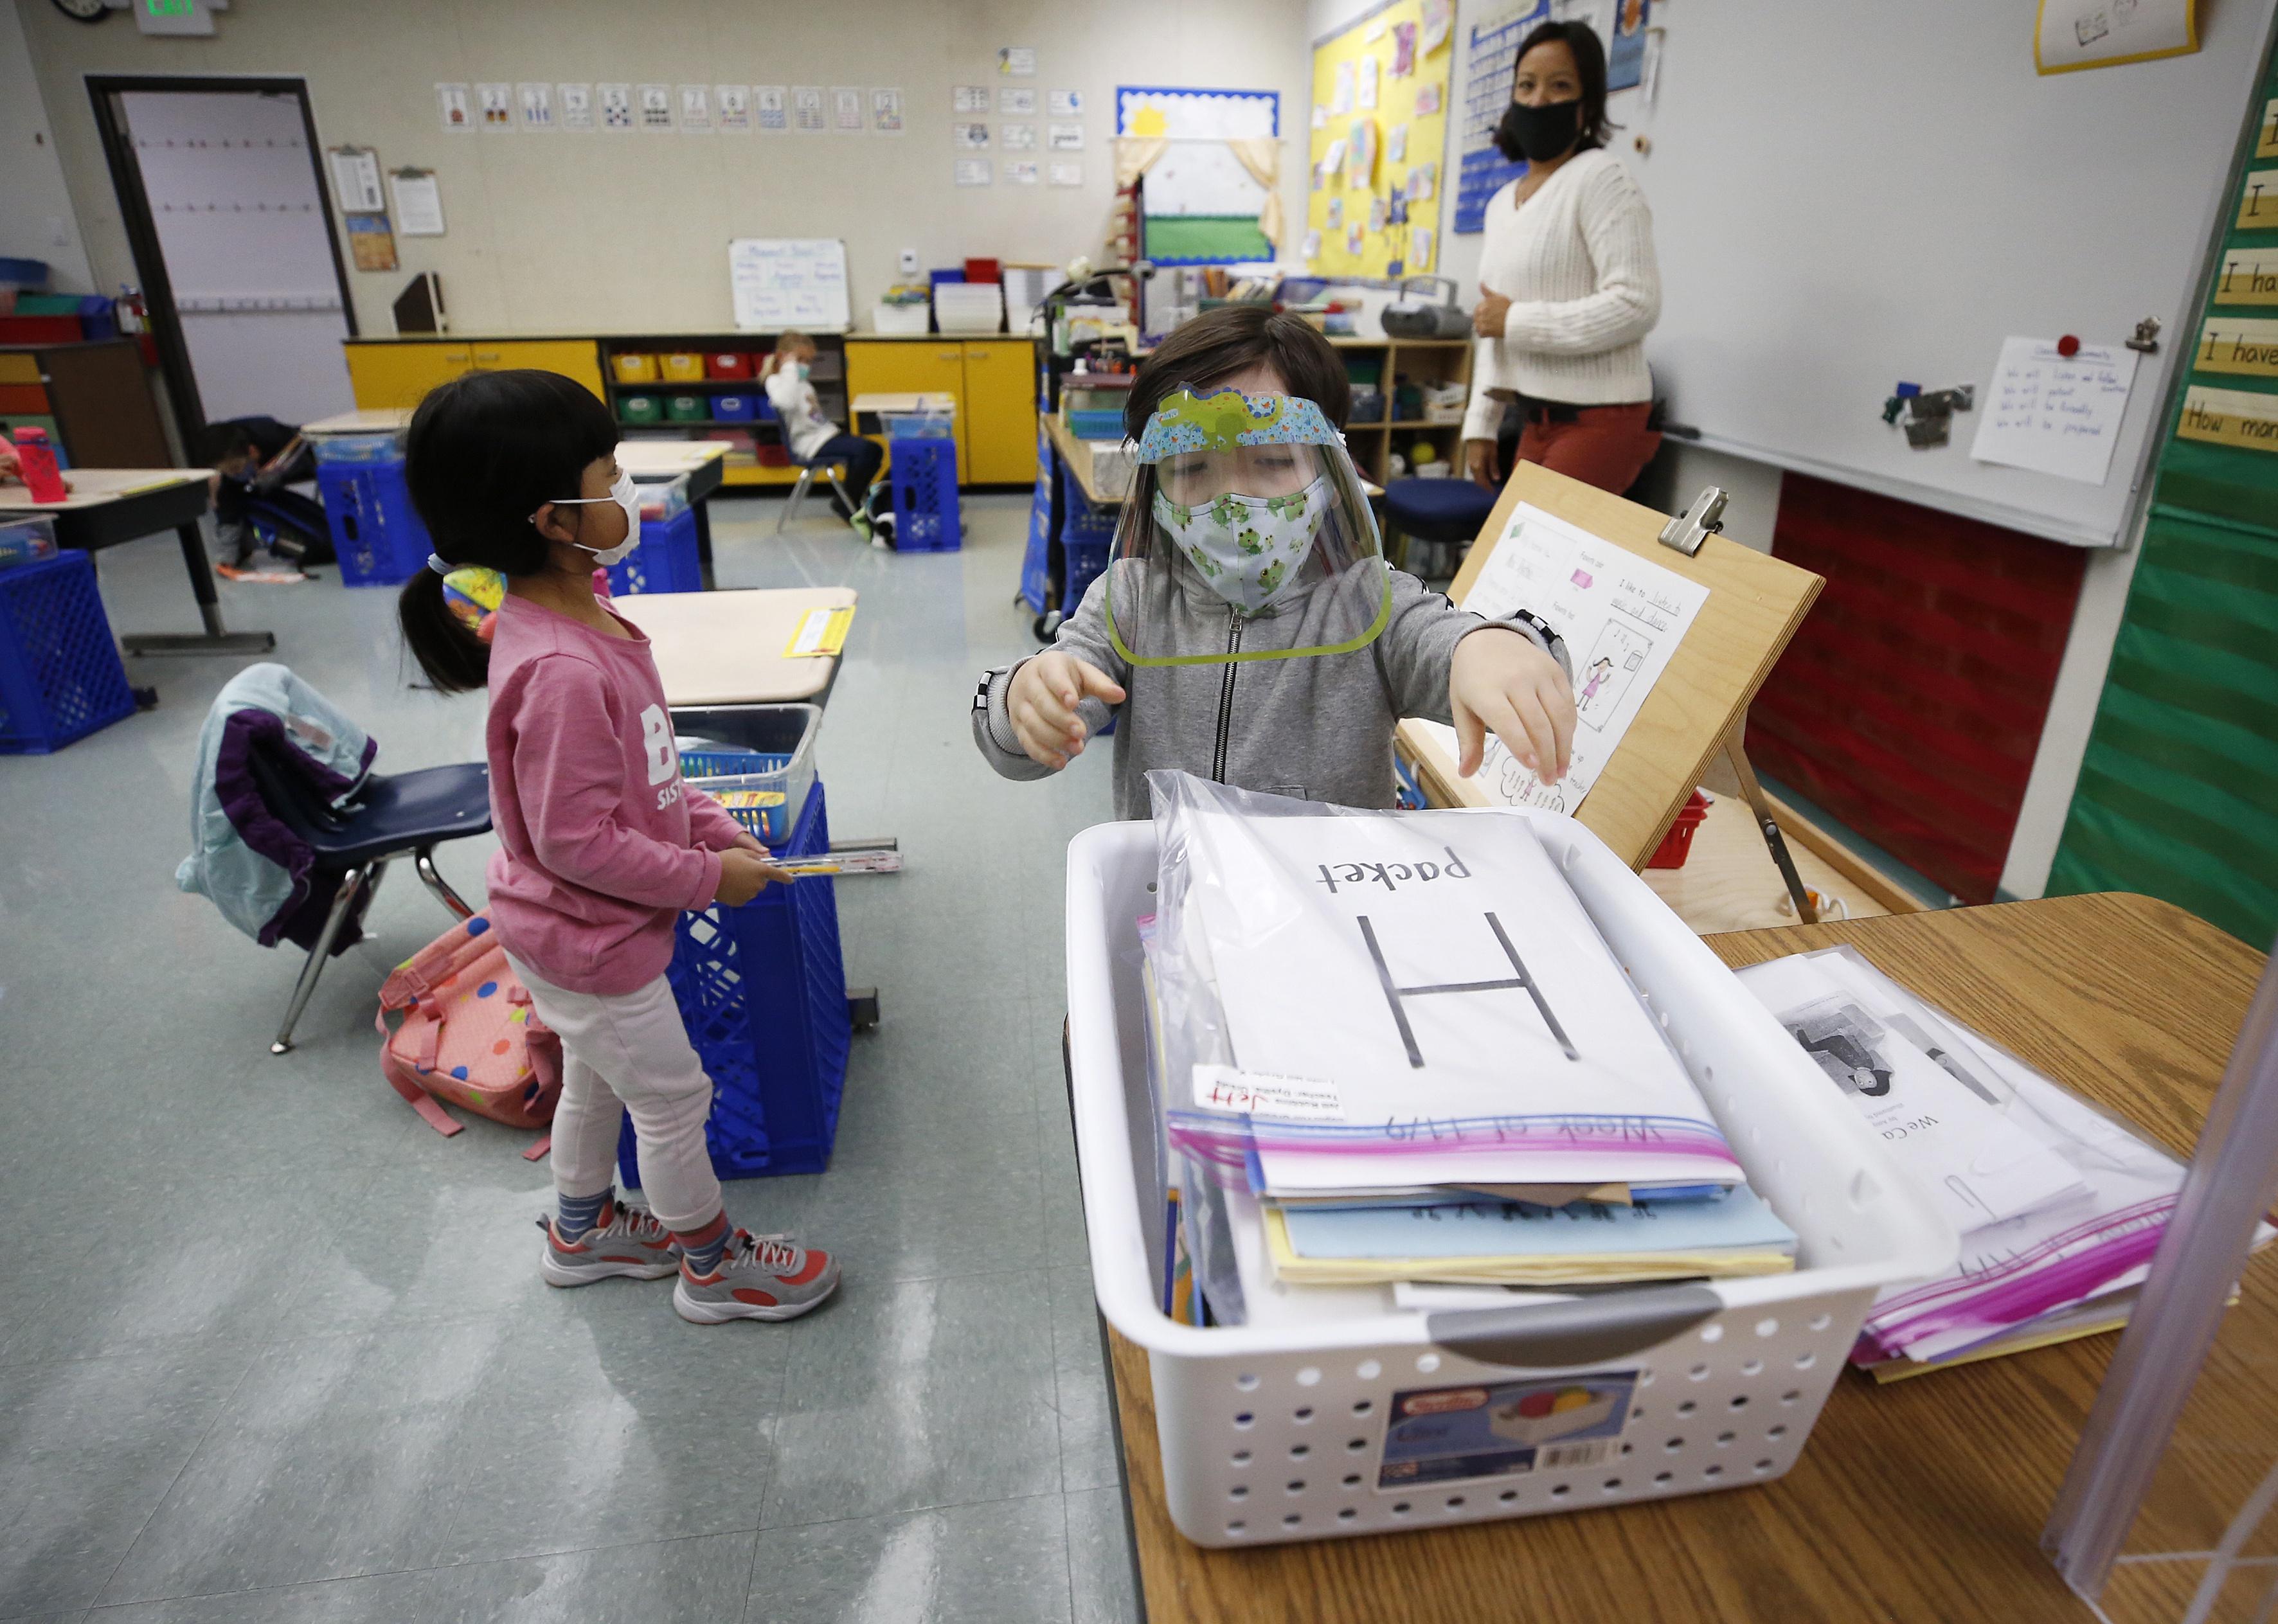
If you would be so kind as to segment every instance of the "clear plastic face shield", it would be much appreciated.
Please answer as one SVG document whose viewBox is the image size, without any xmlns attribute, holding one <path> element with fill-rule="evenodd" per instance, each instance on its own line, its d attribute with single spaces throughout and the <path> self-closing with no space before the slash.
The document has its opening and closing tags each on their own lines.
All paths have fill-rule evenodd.
<svg viewBox="0 0 2278 1624">
<path fill-rule="evenodd" d="M 1373 515 L 1342 439 L 1312 400 L 1279 395 L 1245 395 L 1229 387 L 1202 395 L 1183 388 L 1164 398 L 1139 442 L 1135 478 L 1119 525 L 1106 604 L 1110 636 L 1120 654 L 1135 666 L 1212 665 L 1343 653 L 1366 647 L 1390 618 L 1390 583 Z M 1210 647 L 1196 647 L 1196 617 L 1211 625 Z"/>
</svg>

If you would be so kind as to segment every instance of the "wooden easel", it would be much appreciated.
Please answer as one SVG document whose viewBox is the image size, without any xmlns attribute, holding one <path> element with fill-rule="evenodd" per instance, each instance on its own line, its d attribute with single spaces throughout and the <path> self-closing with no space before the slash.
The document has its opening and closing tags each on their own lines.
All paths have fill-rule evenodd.
<svg viewBox="0 0 2278 1624">
<path fill-rule="evenodd" d="M 1824 583 L 1820 576 L 1714 534 L 1532 463 L 1519 463 L 1453 583 L 1451 598 L 1461 606 L 1517 506 L 1524 501 L 1709 588 L 1708 598 L 1626 734 L 1575 815 L 1633 868 L 1640 868 L 1655 850 L 1694 789 L 1719 765 L 1750 806 L 1803 923 L 1816 916 L 1743 747 L 1746 710 Z M 1436 804 L 1471 806 L 1494 804 L 1421 728 L 1404 721 L 1398 740 Z M 1675 543 L 1698 539 L 1698 550 L 1689 554 Z"/>
</svg>

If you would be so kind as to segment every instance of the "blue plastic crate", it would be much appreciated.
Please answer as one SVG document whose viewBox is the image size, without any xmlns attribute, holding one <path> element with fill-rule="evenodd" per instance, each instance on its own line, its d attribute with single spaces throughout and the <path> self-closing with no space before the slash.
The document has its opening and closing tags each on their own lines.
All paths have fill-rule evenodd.
<svg viewBox="0 0 2278 1624">
<path fill-rule="evenodd" d="M 891 476 L 896 549 L 900 552 L 935 552 L 960 550 L 961 529 L 954 440 L 919 439 L 894 442 Z"/>
<path fill-rule="evenodd" d="M 852 1038 L 833 881 L 812 877 L 769 888 L 741 908 L 714 907 L 681 915 L 669 977 L 691 1041 L 714 1084 L 714 1101 L 706 1134 L 712 1164 L 722 1179 L 824 1171 L 836 1132 Z M 787 850 L 792 855 L 821 854 L 829 844 L 823 786 L 814 786 Z M 635 1140 L 629 1119 L 620 1140 L 620 1174 L 627 1187 L 639 1187 Z"/>
<path fill-rule="evenodd" d="M 666 521 L 643 521 L 641 545 L 607 570 L 613 597 L 646 593 L 701 591 L 700 562 L 694 508 L 689 508 Z"/>
<path fill-rule="evenodd" d="M 1064 562 L 1063 614 L 1073 616 L 1090 583 L 1105 568 L 1114 541 L 1120 510 L 1117 507 L 1095 507 L 1083 493 L 1072 469 L 1063 464 L 1061 470 L 1063 517 L 1061 526 Z"/>
<path fill-rule="evenodd" d="M 342 583 L 349 587 L 400 584 L 423 568 L 433 546 L 409 499 L 401 458 L 381 461 L 319 463 L 317 472 L 319 494 L 333 537 Z"/>
<path fill-rule="evenodd" d="M 713 416 L 716 421 L 725 423 L 754 422 L 757 410 L 757 397 L 745 393 L 722 393 L 713 397 Z"/>
<path fill-rule="evenodd" d="M 0 753 L 48 753 L 135 713 L 135 704 L 101 601 L 93 562 L 85 553 L 68 551 L 0 572 Z"/>
<path fill-rule="evenodd" d="M 1054 506 L 1057 491 L 1057 455 L 1040 420 L 1037 455 L 1037 476 L 1034 490 L 1028 539 L 1022 566 L 1020 588 L 1021 601 L 1030 609 L 1040 614 L 1048 608 L 1050 548 L 1057 532 L 1058 518 Z"/>
</svg>

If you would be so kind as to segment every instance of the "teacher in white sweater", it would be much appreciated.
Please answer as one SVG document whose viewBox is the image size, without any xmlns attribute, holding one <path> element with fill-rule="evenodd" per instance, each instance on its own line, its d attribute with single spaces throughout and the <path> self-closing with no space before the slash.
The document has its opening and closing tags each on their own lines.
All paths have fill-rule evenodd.
<svg viewBox="0 0 2278 1624">
<path fill-rule="evenodd" d="M 1587 24 L 1550 22 L 1528 34 L 1516 60 L 1512 93 L 1495 137 L 1507 158 L 1527 161 L 1527 172 L 1491 198 L 1485 213 L 1473 388 L 1464 429 L 1466 472 L 1489 489 L 1502 484 L 1495 437 L 1507 404 L 1515 400 L 1525 416 L 1517 454 L 1617 494 L 1627 488 L 1655 454 L 1662 437 L 1648 428 L 1653 388 L 1641 343 L 1659 315 L 1660 289 L 1647 204 L 1623 165 L 1605 150 L 1606 66 L 1602 46 Z"/>
</svg>

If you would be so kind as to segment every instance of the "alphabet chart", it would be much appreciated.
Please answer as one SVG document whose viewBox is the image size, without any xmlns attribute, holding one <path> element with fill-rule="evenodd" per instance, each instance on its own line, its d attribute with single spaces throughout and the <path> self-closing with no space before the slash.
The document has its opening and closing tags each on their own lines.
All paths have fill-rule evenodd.
<svg viewBox="0 0 2278 1624">
<path fill-rule="evenodd" d="M 1578 718 L 1570 770 L 1563 782 L 1546 786 L 1490 735 L 1478 781 L 1492 800 L 1571 814 L 1595 782 L 1708 596 L 1708 588 L 1531 505 L 1518 504 L 1463 606 L 1492 620 L 1524 608 L 1543 618 L 1564 639 L 1571 661 Z M 1459 753 L 1452 728 L 1432 728 L 1451 759 Z"/>
</svg>

